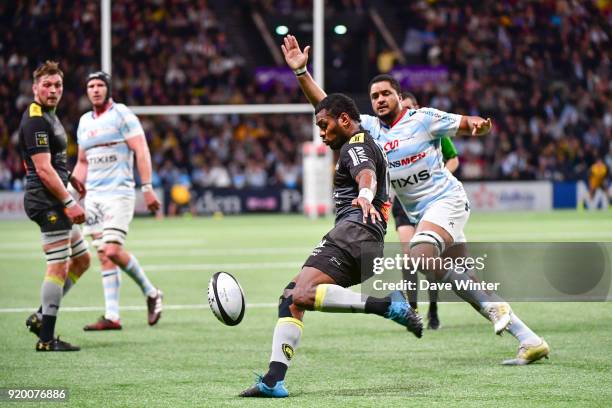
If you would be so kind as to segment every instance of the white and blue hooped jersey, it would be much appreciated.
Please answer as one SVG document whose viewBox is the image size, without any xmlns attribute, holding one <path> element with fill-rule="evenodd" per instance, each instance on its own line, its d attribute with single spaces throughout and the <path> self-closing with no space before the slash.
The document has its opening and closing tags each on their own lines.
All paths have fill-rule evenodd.
<svg viewBox="0 0 612 408">
<path fill-rule="evenodd" d="M 426 208 L 433 202 L 440 198 L 452 195 L 465 197 L 463 186 L 445 167 L 441 150 L 441 138 L 455 136 L 460 124 L 462 115 L 448 113 L 432 108 L 421 108 L 417 110 L 405 110 L 399 119 L 390 127 L 374 116 L 361 114 L 361 126 L 368 131 L 386 152 L 389 163 L 389 173 L 393 189 L 402 206 L 412 222 L 419 222 Z"/>
<path fill-rule="evenodd" d="M 121 195 L 134 195 L 134 188 L 135 184 L 133 174 L 134 154 L 127 144 L 128 139 L 145 134 L 137 117 L 123 104 L 113 103 L 109 109 L 100 116 L 95 117 L 92 111 L 85 113 L 80 119 L 77 133 L 78 146 L 84 149 L 88 163 L 88 170 L 86 184 L 88 194 Z"/>
</svg>

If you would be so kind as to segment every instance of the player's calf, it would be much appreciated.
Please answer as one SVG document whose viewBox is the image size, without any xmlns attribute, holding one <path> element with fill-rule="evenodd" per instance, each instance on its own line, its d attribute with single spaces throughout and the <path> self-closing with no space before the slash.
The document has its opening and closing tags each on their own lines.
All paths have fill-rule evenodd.
<svg viewBox="0 0 612 408">
<path fill-rule="evenodd" d="M 420 258 L 420 270 L 430 277 L 446 283 L 451 283 L 454 292 L 465 301 L 473 305 L 493 323 L 495 334 L 501 334 L 507 328 L 511 320 L 511 308 L 498 297 L 476 288 L 470 275 L 464 271 L 456 271 L 452 268 L 448 269 L 441 268 L 443 264 L 441 256 L 446 247 L 445 241 L 437 232 L 433 231 L 421 231 L 416 234 L 411 241 L 411 251 L 410 256 L 415 259 Z"/>
</svg>

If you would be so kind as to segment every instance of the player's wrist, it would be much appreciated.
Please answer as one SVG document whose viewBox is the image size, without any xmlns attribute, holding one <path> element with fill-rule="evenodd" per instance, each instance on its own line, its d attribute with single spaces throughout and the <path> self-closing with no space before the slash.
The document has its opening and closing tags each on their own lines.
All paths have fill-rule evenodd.
<svg viewBox="0 0 612 408">
<path fill-rule="evenodd" d="M 304 66 L 299 68 L 293 70 L 293 71 L 296 76 L 301 76 L 307 73 L 307 68 L 308 67 Z"/>
<path fill-rule="evenodd" d="M 62 202 L 65 208 L 69 208 L 73 207 L 77 205 L 76 201 L 70 196 L 67 196 L 69 197 L 63 199 Z"/>
<path fill-rule="evenodd" d="M 374 197 L 374 192 L 370 189 L 366 187 L 360 189 L 359 195 L 358 197 L 366 199 L 369 203 L 371 203 Z"/>
<path fill-rule="evenodd" d="M 141 190 L 143 193 L 146 192 L 152 192 L 153 190 L 153 188 L 152 183 L 143 183 L 141 186 Z"/>
</svg>

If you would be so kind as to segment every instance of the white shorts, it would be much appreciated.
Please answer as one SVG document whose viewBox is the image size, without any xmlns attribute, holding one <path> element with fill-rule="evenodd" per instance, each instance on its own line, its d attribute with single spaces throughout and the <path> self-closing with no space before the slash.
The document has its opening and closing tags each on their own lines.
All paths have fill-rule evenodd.
<svg viewBox="0 0 612 408">
<path fill-rule="evenodd" d="M 93 240 L 93 246 L 100 250 L 101 244 L 112 242 L 116 242 L 122 245 L 124 244 L 129 230 L 129 225 L 133 218 L 135 202 L 135 196 L 110 196 L 102 197 L 88 194 L 85 198 L 85 207 L 87 218 L 83 232 L 87 235 L 102 234 L 101 241 Z"/>
<path fill-rule="evenodd" d="M 466 242 L 466 238 L 464 234 L 464 228 L 469 218 L 470 212 L 470 207 L 468 199 L 464 194 L 459 196 L 452 196 L 441 198 L 433 202 L 426 208 L 420 221 L 427 221 L 435 224 L 441 227 L 449 233 L 455 243 Z"/>
</svg>

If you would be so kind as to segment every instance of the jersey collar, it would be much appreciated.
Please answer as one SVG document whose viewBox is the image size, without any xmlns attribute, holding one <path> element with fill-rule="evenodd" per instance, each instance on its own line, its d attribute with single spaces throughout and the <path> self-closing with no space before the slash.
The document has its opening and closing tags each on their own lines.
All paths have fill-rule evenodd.
<svg viewBox="0 0 612 408">
<path fill-rule="evenodd" d="M 43 105 L 42 104 L 35 100 L 34 99 L 32 103 L 33 103 L 41 107 L 42 112 L 46 112 L 53 113 L 53 114 L 56 112 L 56 108 L 50 108 Z"/>
<path fill-rule="evenodd" d="M 405 115 L 408 111 L 408 110 L 409 109 L 405 108 L 391 125 L 389 126 L 381 120 L 379 118 L 379 120 L 384 128 L 390 129 L 398 123 Z"/>
<path fill-rule="evenodd" d="M 107 112 L 113 109 L 114 105 L 114 102 L 111 102 L 108 106 L 108 108 L 104 110 L 101 114 L 97 115 L 96 114 L 95 109 L 92 109 L 92 117 L 95 119 L 99 118 Z"/>
</svg>

